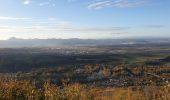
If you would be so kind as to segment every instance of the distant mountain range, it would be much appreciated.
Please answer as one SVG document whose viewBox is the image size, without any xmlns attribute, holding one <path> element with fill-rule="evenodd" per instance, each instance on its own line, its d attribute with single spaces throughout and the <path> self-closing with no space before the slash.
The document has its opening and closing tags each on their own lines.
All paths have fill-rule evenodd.
<svg viewBox="0 0 170 100">
<path fill-rule="evenodd" d="M 7 40 L 0 40 L 0 48 L 4 48 L 21 47 L 49 47 L 66 46 L 94 46 L 111 45 L 126 45 L 143 44 L 170 44 L 170 39 L 168 38 L 151 38 L 135 39 L 79 39 L 75 38 L 71 39 L 24 39 L 14 38 L 14 37 Z"/>
</svg>

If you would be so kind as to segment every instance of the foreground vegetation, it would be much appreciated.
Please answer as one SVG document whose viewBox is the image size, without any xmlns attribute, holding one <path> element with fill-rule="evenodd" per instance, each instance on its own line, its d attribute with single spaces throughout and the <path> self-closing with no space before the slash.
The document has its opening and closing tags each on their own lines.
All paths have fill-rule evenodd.
<svg viewBox="0 0 170 100">
<path fill-rule="evenodd" d="M 62 86 L 58 86 L 50 83 L 51 82 L 45 82 L 42 87 L 37 86 L 35 82 L 32 82 L 23 80 L 21 81 L 12 79 L 2 78 L 1 77 L 0 88 L 0 100 L 170 100 L 170 84 L 168 83 L 164 86 L 145 86 L 141 87 L 139 86 L 135 87 L 135 86 L 131 87 L 117 88 L 109 87 L 105 88 L 103 87 L 90 86 L 76 83 L 72 84 L 68 84 L 64 83 L 63 84 Z"/>
</svg>

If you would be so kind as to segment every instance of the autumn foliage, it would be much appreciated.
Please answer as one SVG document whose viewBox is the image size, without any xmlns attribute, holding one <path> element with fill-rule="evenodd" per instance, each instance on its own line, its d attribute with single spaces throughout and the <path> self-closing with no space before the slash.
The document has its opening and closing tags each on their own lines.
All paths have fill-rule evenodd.
<svg viewBox="0 0 170 100">
<path fill-rule="evenodd" d="M 106 87 L 97 87 L 79 84 L 78 83 L 72 84 L 65 84 L 64 82 L 62 86 L 58 86 L 50 83 L 51 82 L 45 82 L 43 85 L 43 87 L 39 87 L 33 82 L 22 80 L 22 81 L 10 79 L 5 79 L 7 80 L 2 80 L 0 83 L 0 100 L 170 100 L 170 86 L 168 83 L 164 86 L 157 86 L 131 87 L 118 88 L 110 87 L 104 88 Z"/>
</svg>

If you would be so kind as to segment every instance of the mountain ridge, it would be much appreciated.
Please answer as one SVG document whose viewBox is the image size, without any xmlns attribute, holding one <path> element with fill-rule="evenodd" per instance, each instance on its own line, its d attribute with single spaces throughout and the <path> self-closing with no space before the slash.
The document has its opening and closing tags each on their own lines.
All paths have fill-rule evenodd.
<svg viewBox="0 0 170 100">
<path fill-rule="evenodd" d="M 152 38 L 130 39 L 81 39 L 77 38 L 63 39 L 54 39 L 56 38 L 48 39 L 22 39 L 13 37 L 7 40 L 0 40 L 0 46 L 1 48 L 16 47 L 47 47 L 64 46 L 91 46 L 110 45 L 127 45 L 148 44 L 170 44 L 170 38 Z"/>
</svg>

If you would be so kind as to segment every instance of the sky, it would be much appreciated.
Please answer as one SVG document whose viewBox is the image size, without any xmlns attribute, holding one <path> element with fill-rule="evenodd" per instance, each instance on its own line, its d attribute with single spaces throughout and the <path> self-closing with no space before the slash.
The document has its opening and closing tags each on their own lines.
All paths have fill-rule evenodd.
<svg viewBox="0 0 170 100">
<path fill-rule="evenodd" d="M 26 39 L 39 38 L 43 39 L 50 38 L 72 38 L 95 39 L 118 38 L 129 38 L 152 37 L 170 37 L 170 0 L 0 0 L 0 40 L 8 39 L 11 37 L 22 38 Z"/>
</svg>

